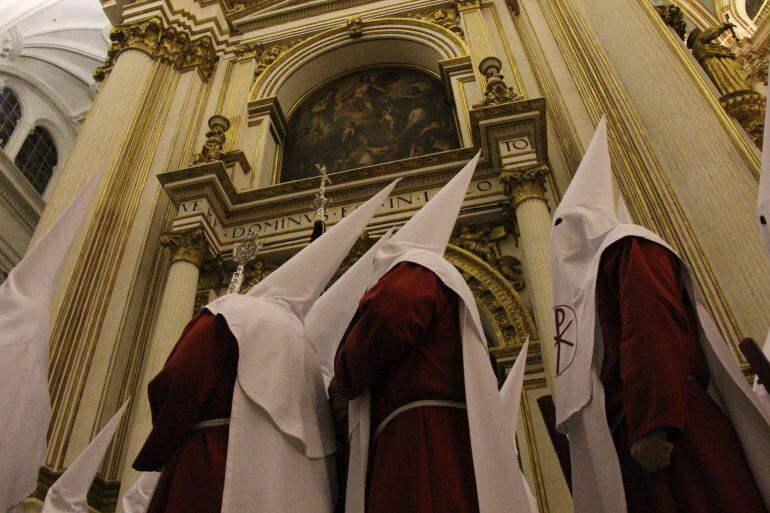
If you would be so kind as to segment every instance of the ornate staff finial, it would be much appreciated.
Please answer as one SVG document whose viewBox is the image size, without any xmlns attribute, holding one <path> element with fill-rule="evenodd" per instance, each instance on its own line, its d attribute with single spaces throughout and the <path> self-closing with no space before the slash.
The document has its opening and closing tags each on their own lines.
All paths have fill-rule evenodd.
<svg viewBox="0 0 770 513">
<path fill-rule="evenodd" d="M 738 36 L 735 30 L 734 26 L 730 28 L 730 31 L 734 38 L 737 44 L 741 42 L 741 40 Z M 725 13 L 725 20 L 726 20 L 728 24 L 733 25 L 731 18 L 729 13 Z"/>
<path fill-rule="evenodd" d="M 247 235 L 242 242 L 236 244 L 233 250 L 233 259 L 238 265 L 236 270 L 233 274 L 227 293 L 230 294 L 239 293 L 244 280 L 244 272 L 246 264 L 254 260 L 262 248 L 263 244 L 259 239 L 257 234 L 252 232 Z"/>
<path fill-rule="evenodd" d="M 321 176 L 321 180 L 319 190 L 315 195 L 313 205 L 316 210 L 316 214 L 313 223 L 313 228 L 310 241 L 311 243 L 325 233 L 326 229 L 325 223 L 326 215 L 326 209 L 331 202 L 331 198 L 326 198 L 326 183 L 331 184 L 331 180 L 329 179 L 326 165 L 322 164 L 315 164 Z"/>
<path fill-rule="evenodd" d="M 331 184 L 332 183 L 328 176 L 327 166 L 323 164 L 315 164 L 321 176 L 321 180 L 319 190 L 316 194 L 313 203 L 313 205 L 316 210 L 316 220 L 324 221 L 326 214 L 326 209 L 331 202 L 331 198 L 327 198 L 325 194 L 326 192 L 326 183 Z"/>
</svg>

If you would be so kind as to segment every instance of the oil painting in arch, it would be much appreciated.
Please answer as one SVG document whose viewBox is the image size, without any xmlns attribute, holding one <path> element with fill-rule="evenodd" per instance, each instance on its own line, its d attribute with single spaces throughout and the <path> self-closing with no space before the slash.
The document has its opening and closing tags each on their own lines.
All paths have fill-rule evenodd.
<svg viewBox="0 0 770 513">
<path fill-rule="evenodd" d="M 441 81 L 434 75 L 416 68 L 390 67 L 359 70 L 323 84 L 310 94 L 290 113 L 287 138 L 280 181 L 284 182 L 317 176 L 316 164 L 325 164 L 330 173 L 460 148 L 459 135 L 452 107 L 448 101 Z"/>
</svg>

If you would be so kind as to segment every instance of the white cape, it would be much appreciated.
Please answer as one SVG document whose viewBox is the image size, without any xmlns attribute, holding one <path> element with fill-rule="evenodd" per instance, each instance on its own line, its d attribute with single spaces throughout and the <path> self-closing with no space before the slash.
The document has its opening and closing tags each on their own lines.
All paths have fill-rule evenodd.
<svg viewBox="0 0 770 513">
<path fill-rule="evenodd" d="M 127 400 L 90 443 L 48 490 L 41 513 L 89 513 L 87 495 L 105 456 L 110 443 L 127 406 Z"/>
</svg>

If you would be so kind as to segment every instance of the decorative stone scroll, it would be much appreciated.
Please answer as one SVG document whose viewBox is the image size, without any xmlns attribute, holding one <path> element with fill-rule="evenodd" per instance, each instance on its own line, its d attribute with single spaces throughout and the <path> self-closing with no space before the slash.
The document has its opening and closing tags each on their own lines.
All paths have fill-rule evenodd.
<svg viewBox="0 0 770 513">
<path fill-rule="evenodd" d="M 177 70 L 184 71 L 192 69 L 196 69 L 204 80 L 208 80 L 213 73 L 218 58 L 210 36 L 206 36 L 192 41 L 188 34 L 175 27 L 166 27 L 160 17 L 156 16 L 147 20 L 134 23 L 117 25 L 111 29 L 110 36 L 111 44 L 109 48 L 105 64 L 94 71 L 94 78 L 98 81 L 103 81 L 114 66 L 120 54 L 129 49 L 141 51 L 152 58 L 166 61 L 172 64 Z"/>
<path fill-rule="evenodd" d="M 458 10 L 454 7 L 452 7 L 439 9 L 428 13 L 419 13 L 411 15 L 410 17 L 419 20 L 438 25 L 450 31 L 462 39 L 464 39 L 464 33 L 461 27 L 460 20 L 460 16 Z"/>
</svg>

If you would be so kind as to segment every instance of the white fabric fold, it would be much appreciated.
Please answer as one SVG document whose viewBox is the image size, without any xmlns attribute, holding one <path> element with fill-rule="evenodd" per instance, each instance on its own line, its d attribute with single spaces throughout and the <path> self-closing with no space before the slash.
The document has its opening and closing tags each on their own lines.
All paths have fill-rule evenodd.
<svg viewBox="0 0 770 513">
<path fill-rule="evenodd" d="M 529 336 L 527 339 L 520 352 L 516 361 L 510 371 L 500 392 L 504 410 L 504 414 L 508 424 L 518 457 L 518 449 L 516 445 L 516 433 L 518 424 L 522 391 L 529 345 Z M 518 488 L 517 493 L 526 495 L 528 501 L 529 509 L 525 512 L 520 513 L 539 513 L 539 509 L 535 498 L 527 481 L 522 472 L 519 472 L 515 479 L 514 485 Z"/>
<path fill-rule="evenodd" d="M 158 483 L 161 473 L 159 472 L 142 472 L 136 482 L 125 492 L 121 498 L 121 505 L 124 513 L 146 513 Z"/>
<path fill-rule="evenodd" d="M 41 513 L 89 513 L 87 498 L 88 492 L 101 465 L 116 430 L 128 404 L 127 400 L 90 443 L 48 490 Z"/>
<path fill-rule="evenodd" d="M 620 223 L 614 192 L 605 118 L 603 118 L 578 170 L 554 215 L 551 243 L 556 329 L 557 358 L 555 388 L 557 427 L 569 436 L 573 479 L 573 503 L 575 513 L 617 513 L 626 509 L 620 466 L 606 419 L 604 390 L 600 377 L 604 351 L 601 331 L 596 322 L 596 283 L 602 254 L 609 246 L 627 237 L 643 238 L 660 245 L 675 253 L 659 236 L 640 226 Z M 701 294 L 689 270 L 679 259 L 690 297 L 696 307 L 701 329 L 700 342 L 707 359 L 711 381 L 710 392 L 724 408 L 736 429 L 766 504 L 770 506 L 770 446 L 770 419 L 763 412 L 709 313 Z"/>
<path fill-rule="evenodd" d="M 766 252 L 770 257 L 770 144 L 764 144 L 762 154 L 762 159 L 760 180 L 757 204 L 757 219 L 761 240 Z M 766 109 L 764 129 L 764 141 L 770 141 L 770 109 Z"/>
<path fill-rule="evenodd" d="M 85 187 L 11 272 L 0 288 L 0 388 L 0 492 L 0 511 L 7 511 L 35 490 L 39 469 L 44 462 L 47 432 L 50 421 L 51 410 L 48 383 L 48 368 L 51 303 L 72 245 L 90 208 L 103 174 L 99 173 Z"/>
<path fill-rule="evenodd" d="M 305 318 L 306 335 L 316 351 L 320 361 L 323 373 L 324 384 L 327 389 L 334 373 L 334 359 L 340 342 L 357 309 L 360 300 L 366 291 L 372 275 L 375 255 L 381 246 L 390 239 L 394 229 L 390 229 L 335 282 L 315 303 Z"/>
</svg>

